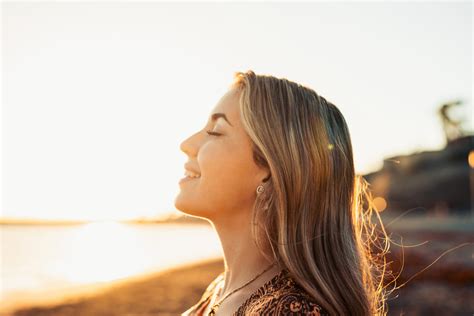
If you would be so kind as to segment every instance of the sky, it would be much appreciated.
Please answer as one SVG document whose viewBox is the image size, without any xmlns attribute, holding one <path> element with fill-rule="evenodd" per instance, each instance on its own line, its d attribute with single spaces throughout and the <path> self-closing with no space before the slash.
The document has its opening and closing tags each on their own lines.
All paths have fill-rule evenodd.
<svg viewBox="0 0 474 316">
<path fill-rule="evenodd" d="M 472 125 L 472 2 L 386 2 L 220 3 L 109 2 L 2 2 L 1 43 L 2 164 L 1 217 L 13 218 L 112 220 L 155 217 L 178 212 L 173 205 L 187 157 L 178 147 L 182 141 L 204 126 L 212 109 L 231 84 L 235 71 L 249 71 L 288 79 L 309 86 L 340 109 L 349 125 L 357 174 L 379 170 L 384 158 L 426 150 L 439 150 L 446 144 L 437 110 L 442 103 L 460 99 L 465 104 L 452 112 L 454 117 L 466 116 L 465 128 Z"/>
</svg>

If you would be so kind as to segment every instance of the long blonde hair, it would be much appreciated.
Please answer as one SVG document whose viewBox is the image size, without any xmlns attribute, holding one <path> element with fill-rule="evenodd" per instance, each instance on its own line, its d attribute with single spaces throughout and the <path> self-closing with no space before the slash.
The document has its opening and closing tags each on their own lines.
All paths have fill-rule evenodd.
<svg viewBox="0 0 474 316">
<path fill-rule="evenodd" d="M 377 243 L 388 239 L 378 238 L 376 232 L 382 232 L 387 237 L 383 226 L 377 231 L 371 221 L 373 210 L 368 183 L 360 176 L 355 174 L 351 141 L 347 124 L 339 109 L 309 88 L 291 81 L 270 76 L 258 75 L 250 70 L 245 73 L 236 71 L 232 87 L 240 91 L 240 112 L 243 125 L 254 144 L 254 159 L 260 166 L 268 168 L 271 176 L 265 183 L 265 192 L 256 201 L 253 213 L 252 234 L 257 245 L 265 256 L 288 270 L 301 286 L 324 308 L 332 315 L 386 315 L 383 277 L 386 266 L 384 259 L 389 243 Z M 264 251 L 270 247 L 271 255 Z"/>
</svg>

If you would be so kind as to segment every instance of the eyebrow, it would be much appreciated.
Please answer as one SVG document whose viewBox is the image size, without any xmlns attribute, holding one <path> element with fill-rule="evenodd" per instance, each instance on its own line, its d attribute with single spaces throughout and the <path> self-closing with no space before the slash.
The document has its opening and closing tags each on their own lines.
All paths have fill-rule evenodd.
<svg viewBox="0 0 474 316">
<path fill-rule="evenodd" d="M 233 126 L 229 121 L 224 113 L 213 113 L 211 116 L 211 121 L 213 122 L 217 120 L 217 119 L 222 117 L 229 125 Z"/>
</svg>

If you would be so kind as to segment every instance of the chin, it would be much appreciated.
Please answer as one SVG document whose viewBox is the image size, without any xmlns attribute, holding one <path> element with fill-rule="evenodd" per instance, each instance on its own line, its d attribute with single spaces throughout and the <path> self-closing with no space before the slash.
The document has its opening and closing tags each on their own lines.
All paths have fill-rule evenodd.
<svg viewBox="0 0 474 316">
<path fill-rule="evenodd" d="M 184 199 L 181 195 L 179 195 L 175 198 L 174 203 L 174 205 L 177 210 L 187 215 L 191 216 L 202 217 L 206 217 L 204 212 L 198 208 L 196 204 L 189 200 Z"/>
</svg>

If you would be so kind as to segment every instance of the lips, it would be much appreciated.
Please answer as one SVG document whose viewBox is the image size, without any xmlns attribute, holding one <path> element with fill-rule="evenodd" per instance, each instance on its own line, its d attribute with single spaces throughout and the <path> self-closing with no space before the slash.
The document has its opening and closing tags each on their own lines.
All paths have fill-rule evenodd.
<svg viewBox="0 0 474 316">
<path fill-rule="evenodd" d="M 200 172 L 196 169 L 192 167 L 189 163 L 187 163 L 184 165 L 184 169 L 188 171 L 192 174 L 196 175 L 200 175 Z"/>
<path fill-rule="evenodd" d="M 188 164 L 185 164 L 184 169 L 185 167 L 185 177 L 181 178 L 179 182 L 180 185 L 186 182 L 194 180 L 198 180 L 201 176 L 200 172 L 196 171 L 198 170 L 192 167 Z"/>
</svg>

